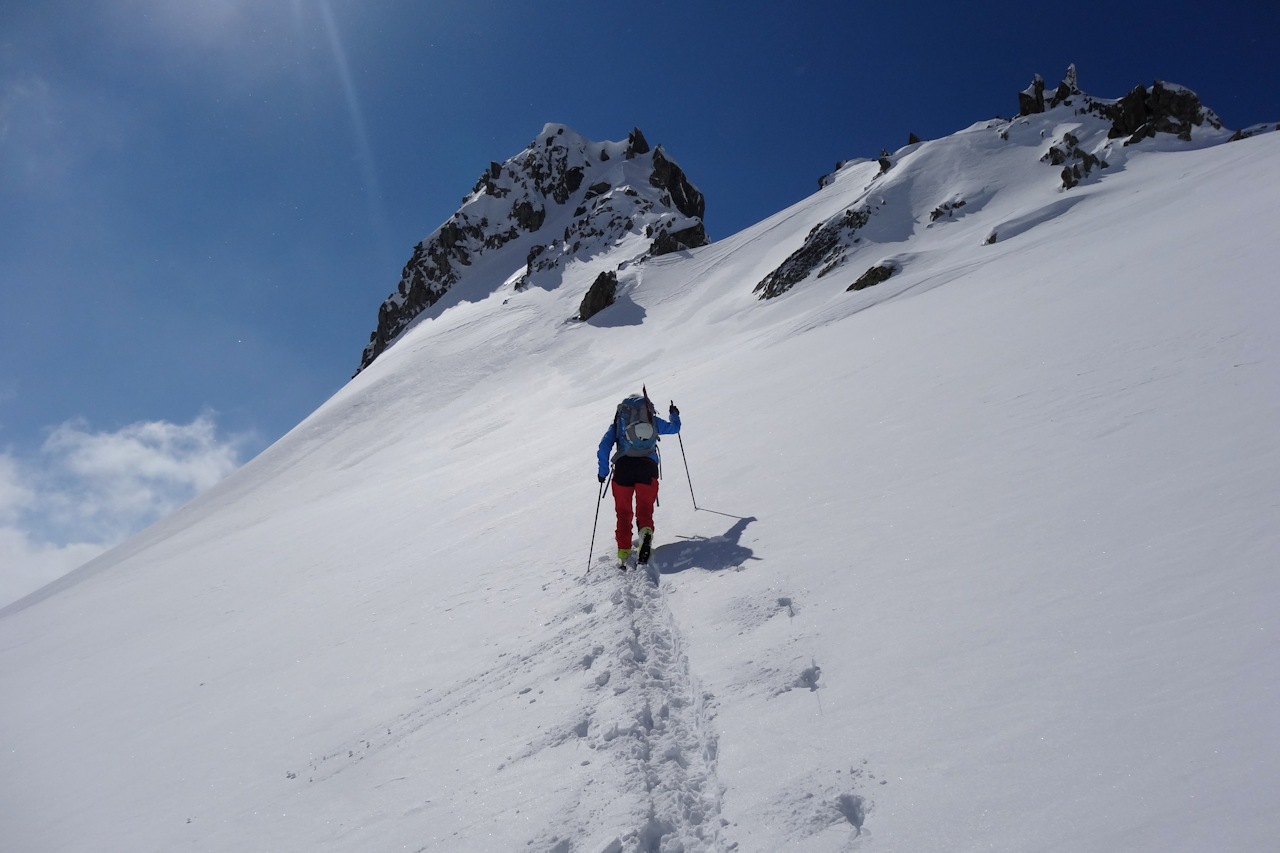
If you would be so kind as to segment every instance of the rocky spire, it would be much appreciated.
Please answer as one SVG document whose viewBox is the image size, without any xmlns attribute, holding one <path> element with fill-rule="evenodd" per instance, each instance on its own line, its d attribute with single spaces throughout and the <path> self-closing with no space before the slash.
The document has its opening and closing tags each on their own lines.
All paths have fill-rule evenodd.
<svg viewBox="0 0 1280 853">
<path fill-rule="evenodd" d="M 525 150 L 503 163 L 491 162 L 455 214 L 414 248 L 396 289 L 379 308 L 377 324 L 362 355 L 360 371 L 369 365 L 421 314 L 460 284 L 476 295 L 492 292 L 514 278 L 516 290 L 532 284 L 554 287 L 568 260 L 599 256 L 633 233 L 650 239 L 646 258 L 708 243 L 702 220 L 705 198 L 661 147 L 652 148 L 637 127 L 624 142 L 593 143 L 563 125 L 548 124 Z M 482 257 L 484 272 L 476 272 Z"/>
</svg>

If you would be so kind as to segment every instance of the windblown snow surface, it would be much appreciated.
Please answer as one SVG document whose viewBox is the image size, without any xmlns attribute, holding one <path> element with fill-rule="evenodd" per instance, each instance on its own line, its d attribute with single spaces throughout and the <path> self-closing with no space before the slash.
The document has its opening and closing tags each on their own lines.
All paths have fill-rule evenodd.
<svg viewBox="0 0 1280 853">
<path fill-rule="evenodd" d="M 1280 440 L 1279 133 L 1221 145 L 1148 142 L 1108 151 L 1110 167 L 1068 192 L 1040 156 L 1079 120 L 1054 111 L 1013 122 L 990 122 L 897 152 L 887 175 L 875 161 L 849 164 L 811 198 L 721 242 L 624 268 L 619 302 L 586 323 L 569 321 L 588 285 L 617 255 L 576 263 L 555 290 L 494 285 L 492 295 L 423 317 L 370 367 L 273 447 L 193 504 L 0 616 L 0 849 L 7 851 L 848 851 L 1257 851 L 1275 848 L 1275 793 L 1280 787 Z M 598 496 L 594 452 L 618 399 L 644 384 L 662 408 L 673 398 L 684 413 L 683 445 L 668 437 L 653 570 L 622 575 L 613 568 L 609 501 L 588 554 Z M 841 264 L 764 303 L 752 291 L 823 223 L 861 205 L 876 212 Z M 902 271 L 881 285 L 845 292 L 865 269 L 889 260 Z"/>
</svg>

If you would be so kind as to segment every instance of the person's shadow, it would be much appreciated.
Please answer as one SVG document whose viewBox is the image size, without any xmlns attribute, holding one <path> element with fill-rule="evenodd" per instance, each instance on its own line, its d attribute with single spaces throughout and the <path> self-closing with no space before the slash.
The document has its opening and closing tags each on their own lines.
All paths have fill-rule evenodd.
<svg viewBox="0 0 1280 853">
<path fill-rule="evenodd" d="M 747 561 L 758 560 L 750 549 L 740 544 L 740 538 L 749 524 L 757 520 L 754 516 L 738 519 L 724 535 L 711 537 L 688 537 L 676 542 L 660 545 L 654 549 L 651 559 L 651 564 L 659 574 L 674 574 L 693 569 L 705 571 L 743 570 Z"/>
</svg>

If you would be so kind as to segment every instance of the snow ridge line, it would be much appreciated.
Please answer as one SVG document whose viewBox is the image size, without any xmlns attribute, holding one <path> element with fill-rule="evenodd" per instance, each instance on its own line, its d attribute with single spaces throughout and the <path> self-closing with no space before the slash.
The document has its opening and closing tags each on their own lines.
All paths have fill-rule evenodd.
<svg viewBox="0 0 1280 853">
<path fill-rule="evenodd" d="M 627 767 L 627 777 L 648 809 L 638 830 L 625 838 L 626 848 L 645 853 L 713 853 L 724 850 L 720 814 L 723 789 L 716 775 L 718 741 L 711 724 L 710 696 L 700 691 L 689 665 L 684 642 L 653 568 L 621 578 L 609 599 L 623 620 L 611 657 L 619 672 L 609 680 L 617 703 L 604 700 L 597 707 L 597 716 L 613 715 L 613 722 L 604 732 L 597 748 L 616 752 Z"/>
</svg>

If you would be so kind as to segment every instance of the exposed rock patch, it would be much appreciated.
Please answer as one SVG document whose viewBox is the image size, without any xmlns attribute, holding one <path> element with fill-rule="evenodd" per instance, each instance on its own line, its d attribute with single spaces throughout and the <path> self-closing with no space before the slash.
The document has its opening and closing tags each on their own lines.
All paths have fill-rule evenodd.
<svg viewBox="0 0 1280 853">
<path fill-rule="evenodd" d="M 952 217 L 955 211 L 966 206 L 967 202 L 962 199 L 952 202 L 947 202 L 940 205 L 930 213 L 930 221 L 934 222 L 943 217 Z"/>
<path fill-rule="evenodd" d="M 660 145 L 653 153 L 653 171 L 649 181 L 652 186 L 666 192 L 672 204 L 684 215 L 691 218 L 701 219 L 705 211 L 705 200 L 701 192 L 689 182 L 680 167 L 666 157 Z"/>
<path fill-rule="evenodd" d="M 655 257 L 705 245 L 709 242 L 703 225 L 699 222 L 695 225 L 679 231 L 659 230 L 651 245 L 648 256 Z"/>
<path fill-rule="evenodd" d="M 850 208 L 843 213 L 813 228 L 807 236 L 803 245 L 793 253 L 777 268 L 756 285 L 753 292 L 760 294 L 760 299 L 771 299 L 786 292 L 821 268 L 820 277 L 834 269 L 843 259 L 846 250 L 856 238 L 856 232 L 867 224 L 871 215 L 868 207 Z"/>
<path fill-rule="evenodd" d="M 616 271 L 606 271 L 599 274 L 584 297 L 579 310 L 579 319 L 585 321 L 616 301 L 616 296 L 618 285 L 618 277 Z"/>
<path fill-rule="evenodd" d="M 1064 166 L 1061 173 L 1063 189 L 1069 189 L 1079 184 L 1081 180 L 1091 174 L 1094 168 L 1107 169 L 1109 164 L 1093 154 L 1081 148 L 1079 139 L 1071 133 L 1065 133 L 1060 143 L 1056 144 L 1042 157 L 1042 161 L 1050 163 L 1055 166 Z"/>
<path fill-rule="evenodd" d="M 892 263 L 884 263 L 870 268 L 856 281 L 847 288 L 847 292 L 859 291 L 876 285 L 886 281 L 899 271 L 899 267 Z"/>
<path fill-rule="evenodd" d="M 1265 123 L 1238 130 L 1228 140 L 1232 142 L 1243 140 L 1260 134 L 1274 132 L 1280 132 L 1280 123 Z"/>
<path fill-rule="evenodd" d="M 1025 116 L 1042 113 L 1045 109 L 1044 92 L 1045 84 L 1041 75 L 1036 74 L 1028 88 L 1019 93 L 1019 116 Z"/>
</svg>

